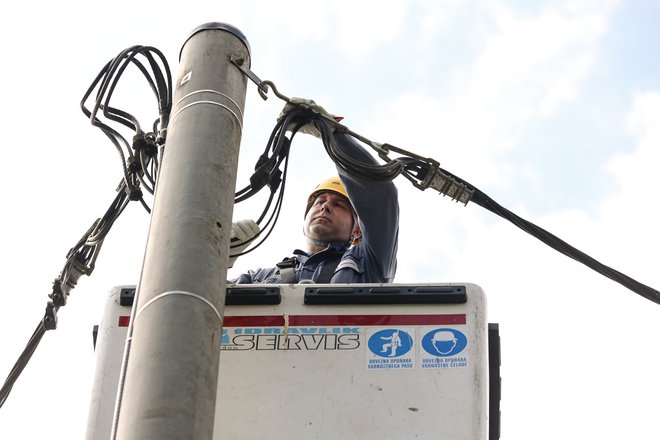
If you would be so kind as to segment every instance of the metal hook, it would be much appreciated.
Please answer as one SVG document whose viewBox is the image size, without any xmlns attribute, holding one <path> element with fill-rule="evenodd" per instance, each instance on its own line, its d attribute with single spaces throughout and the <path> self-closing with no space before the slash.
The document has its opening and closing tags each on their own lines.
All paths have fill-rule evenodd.
<svg viewBox="0 0 660 440">
<path fill-rule="evenodd" d="M 287 103 L 291 103 L 291 99 L 285 95 L 279 92 L 279 91 L 273 82 L 269 80 L 265 80 L 260 83 L 265 86 L 266 91 L 268 91 L 268 87 L 272 88 L 273 93 L 280 99 L 286 102 Z"/>
<path fill-rule="evenodd" d="M 267 94 L 268 92 L 268 86 L 263 84 L 263 82 L 258 85 L 258 92 L 260 96 L 261 96 L 263 100 L 267 100 L 268 98 Z"/>
</svg>

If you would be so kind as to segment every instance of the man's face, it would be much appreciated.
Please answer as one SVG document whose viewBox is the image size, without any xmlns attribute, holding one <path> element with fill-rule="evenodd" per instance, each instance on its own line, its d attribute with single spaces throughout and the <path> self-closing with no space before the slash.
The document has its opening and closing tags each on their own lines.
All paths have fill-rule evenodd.
<svg viewBox="0 0 660 440">
<path fill-rule="evenodd" d="M 313 202 L 311 207 L 306 216 L 304 228 L 306 235 L 311 238 L 322 241 L 337 242 L 347 242 L 353 234 L 354 222 L 351 206 L 346 198 L 338 194 L 331 192 L 326 192 L 318 195 Z"/>
</svg>

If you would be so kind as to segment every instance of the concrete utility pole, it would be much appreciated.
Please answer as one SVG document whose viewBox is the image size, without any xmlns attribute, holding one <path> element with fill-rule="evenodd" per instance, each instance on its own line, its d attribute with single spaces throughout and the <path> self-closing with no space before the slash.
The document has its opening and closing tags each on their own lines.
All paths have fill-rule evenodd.
<svg viewBox="0 0 660 440">
<path fill-rule="evenodd" d="M 236 175 L 246 89 L 246 77 L 230 60 L 231 55 L 243 57 L 246 66 L 250 65 L 249 45 L 243 34 L 231 25 L 210 22 L 195 29 L 184 44 L 180 54 L 180 68 L 161 170 L 159 175 L 144 262 L 129 340 L 130 347 L 123 387 L 115 416 L 119 420 L 114 430 L 118 439 L 212 439 L 219 361 L 220 341 Z"/>
</svg>

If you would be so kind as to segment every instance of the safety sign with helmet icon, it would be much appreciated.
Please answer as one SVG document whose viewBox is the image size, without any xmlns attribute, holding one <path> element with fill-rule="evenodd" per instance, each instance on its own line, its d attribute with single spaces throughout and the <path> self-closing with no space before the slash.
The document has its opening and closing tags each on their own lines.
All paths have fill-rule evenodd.
<svg viewBox="0 0 660 440">
<path fill-rule="evenodd" d="M 429 354 L 436 356 L 453 356 L 458 354 L 466 348 L 467 344 L 467 338 L 463 333 L 457 330 L 448 328 L 443 328 L 430 331 L 423 336 L 422 341 L 422 348 Z"/>
<path fill-rule="evenodd" d="M 448 368 L 463 367 L 467 366 L 467 358 L 463 352 L 467 346 L 468 340 L 464 333 L 454 328 L 436 328 L 426 332 L 421 339 L 421 344 L 422 350 L 420 358 L 420 368 Z"/>
</svg>

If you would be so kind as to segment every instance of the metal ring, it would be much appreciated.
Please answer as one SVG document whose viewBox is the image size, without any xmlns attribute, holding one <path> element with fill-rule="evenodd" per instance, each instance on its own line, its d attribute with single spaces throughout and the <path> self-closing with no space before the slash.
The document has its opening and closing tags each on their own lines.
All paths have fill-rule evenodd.
<svg viewBox="0 0 660 440">
<path fill-rule="evenodd" d="M 195 101 L 185 106 L 180 109 L 174 114 L 170 120 L 170 123 L 184 110 L 194 105 L 201 104 L 209 104 L 218 106 L 224 108 L 230 112 L 236 119 L 239 125 L 241 132 L 243 128 L 242 122 L 238 115 L 235 112 L 225 105 L 214 101 Z"/>
<path fill-rule="evenodd" d="M 149 306 L 155 302 L 167 296 L 176 295 L 180 295 L 192 297 L 202 301 L 208 305 L 214 312 L 217 317 L 219 322 L 222 322 L 222 318 L 221 315 L 215 306 L 207 299 L 197 294 L 191 292 L 185 291 L 167 291 L 156 296 L 150 300 L 135 313 L 134 322 L 136 322 L 140 314 Z"/>
<path fill-rule="evenodd" d="M 225 98 L 231 102 L 235 106 L 239 113 L 242 119 L 243 115 L 241 108 L 235 100 L 228 95 L 219 91 L 211 89 L 202 89 L 191 92 L 187 94 L 181 98 L 174 104 L 172 108 L 176 108 L 182 101 L 191 96 L 195 94 L 204 93 L 210 93 L 217 94 Z"/>
</svg>

